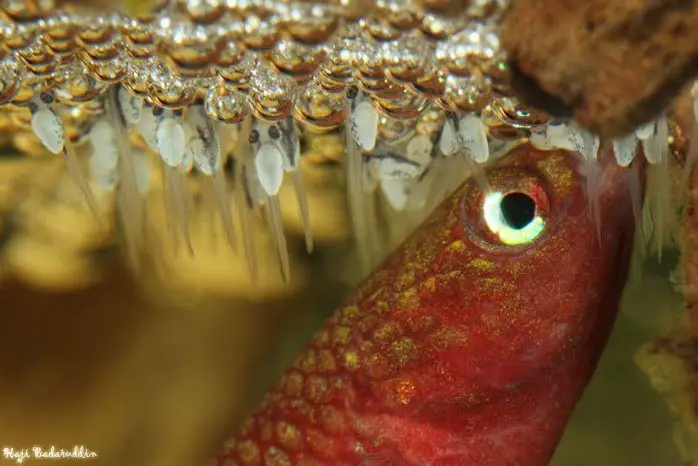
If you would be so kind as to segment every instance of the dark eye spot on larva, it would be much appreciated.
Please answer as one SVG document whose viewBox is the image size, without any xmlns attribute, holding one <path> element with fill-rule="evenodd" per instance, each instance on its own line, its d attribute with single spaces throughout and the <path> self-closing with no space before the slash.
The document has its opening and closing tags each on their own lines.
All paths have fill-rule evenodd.
<svg viewBox="0 0 698 466">
<path fill-rule="evenodd" d="M 46 104 L 50 104 L 54 102 L 54 99 L 52 95 L 48 93 L 43 93 L 41 94 L 40 95 L 40 100 Z"/>
<path fill-rule="evenodd" d="M 258 131 L 254 129 L 250 131 L 249 135 L 248 140 L 250 144 L 256 144 L 258 141 L 259 143 L 259 138 L 260 136 Z"/>
</svg>

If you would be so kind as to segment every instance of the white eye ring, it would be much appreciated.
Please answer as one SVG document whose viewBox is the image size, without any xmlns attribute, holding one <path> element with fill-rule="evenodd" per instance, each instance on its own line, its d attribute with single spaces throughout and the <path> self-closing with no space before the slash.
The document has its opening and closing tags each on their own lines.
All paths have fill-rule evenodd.
<svg viewBox="0 0 698 466">
<path fill-rule="evenodd" d="M 502 209 L 502 202 L 509 193 L 505 195 L 501 192 L 491 192 L 485 195 L 483 206 L 483 214 L 485 222 L 489 230 L 498 237 L 503 244 L 510 245 L 519 245 L 531 243 L 544 231 L 546 224 L 545 220 L 534 211 L 532 219 L 527 224 L 522 226 L 514 225 Z"/>
</svg>

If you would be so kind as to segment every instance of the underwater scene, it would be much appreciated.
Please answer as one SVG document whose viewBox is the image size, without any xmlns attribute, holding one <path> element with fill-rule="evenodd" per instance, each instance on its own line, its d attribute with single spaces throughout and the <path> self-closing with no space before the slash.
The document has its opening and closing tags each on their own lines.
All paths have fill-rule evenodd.
<svg viewBox="0 0 698 466">
<path fill-rule="evenodd" d="M 595 0 L 576 5 L 543 0 L 170 0 L 116 1 L 6 0 L 0 8 L 0 464 L 89 463 L 111 466 L 688 466 L 698 464 L 698 144 L 698 91 L 689 31 L 698 30 L 698 9 L 694 6 Z"/>
</svg>

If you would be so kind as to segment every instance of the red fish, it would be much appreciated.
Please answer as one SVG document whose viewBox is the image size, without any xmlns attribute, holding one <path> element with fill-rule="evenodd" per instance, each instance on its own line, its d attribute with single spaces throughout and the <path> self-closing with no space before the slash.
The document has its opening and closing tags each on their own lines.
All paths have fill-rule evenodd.
<svg viewBox="0 0 698 466">
<path fill-rule="evenodd" d="M 314 338 L 218 458 L 219 465 L 324 465 L 399 466 L 406 465 L 547 466 L 573 409 L 588 383 L 612 327 L 629 268 L 634 228 L 627 170 L 617 167 L 611 153 L 600 154 L 599 216 L 591 216 L 577 154 L 561 151 L 541 151 L 523 145 L 487 172 L 491 191 L 485 192 L 469 181 L 454 194 L 359 288 L 357 294 L 339 309 Z M 600 239 L 594 217 L 602 221 Z"/>
</svg>

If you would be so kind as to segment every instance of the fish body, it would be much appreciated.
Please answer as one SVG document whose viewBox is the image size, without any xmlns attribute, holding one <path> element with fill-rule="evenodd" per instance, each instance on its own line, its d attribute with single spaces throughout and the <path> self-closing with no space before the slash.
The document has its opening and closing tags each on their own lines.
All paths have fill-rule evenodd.
<svg viewBox="0 0 698 466">
<path fill-rule="evenodd" d="M 491 191 L 486 193 L 470 181 L 449 197 L 398 250 L 361 285 L 356 293 L 326 323 L 218 457 L 219 465 L 384 466 L 420 465 L 547 466 L 574 407 L 586 387 L 612 327 L 628 272 L 634 229 L 627 171 L 614 164 L 612 154 L 602 152 L 598 206 L 602 234 L 599 238 L 579 170 L 579 155 L 563 151 L 539 151 L 525 144 L 487 172 Z M 487 204 L 489 194 L 522 193 L 534 204 L 538 228 L 526 233 L 526 228 L 498 229 L 491 224 L 506 218 L 502 205 Z"/>
</svg>

